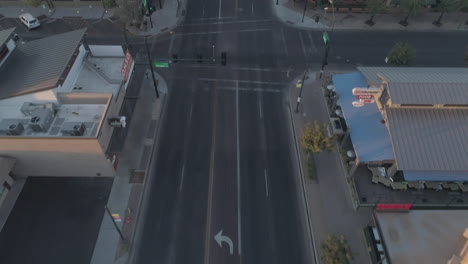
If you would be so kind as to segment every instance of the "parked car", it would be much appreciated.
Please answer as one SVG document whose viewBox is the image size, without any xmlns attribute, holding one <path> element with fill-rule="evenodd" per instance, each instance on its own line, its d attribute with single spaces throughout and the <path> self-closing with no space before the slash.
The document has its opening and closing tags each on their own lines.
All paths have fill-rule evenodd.
<svg viewBox="0 0 468 264">
<path fill-rule="evenodd" d="M 29 13 L 24 13 L 19 16 L 20 21 L 29 29 L 31 29 L 36 28 L 40 26 L 40 23 L 37 18 L 36 18 Z"/>
</svg>

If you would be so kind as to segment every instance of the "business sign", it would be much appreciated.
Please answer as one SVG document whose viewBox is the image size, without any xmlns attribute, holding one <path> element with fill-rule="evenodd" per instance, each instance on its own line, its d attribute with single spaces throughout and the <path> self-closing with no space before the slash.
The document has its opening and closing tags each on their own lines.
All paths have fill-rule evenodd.
<svg viewBox="0 0 468 264">
<path fill-rule="evenodd" d="M 352 94 L 355 95 L 375 95 L 381 93 L 381 92 L 380 88 L 353 88 L 352 90 Z"/>
<path fill-rule="evenodd" d="M 374 96 L 372 95 L 357 95 L 357 99 L 367 100 L 374 99 Z"/>
<path fill-rule="evenodd" d="M 360 102 L 365 103 L 375 103 L 375 100 L 373 99 L 359 99 Z"/>
<path fill-rule="evenodd" d="M 133 59 L 128 49 L 127 48 L 124 59 L 122 66 L 121 73 L 123 77 L 125 82 L 128 81 L 129 74 L 131 67 L 133 63 Z"/>
<path fill-rule="evenodd" d="M 364 106 L 364 103 L 359 101 L 353 101 L 352 104 L 354 107 L 360 107 Z"/>
<path fill-rule="evenodd" d="M 407 211 L 411 209 L 412 205 L 413 204 L 391 204 L 379 203 L 376 209 L 380 211 Z"/>
</svg>

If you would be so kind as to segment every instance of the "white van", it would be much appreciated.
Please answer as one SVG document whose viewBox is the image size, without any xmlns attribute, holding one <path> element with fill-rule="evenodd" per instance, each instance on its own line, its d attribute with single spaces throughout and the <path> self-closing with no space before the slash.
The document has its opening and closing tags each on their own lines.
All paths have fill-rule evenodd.
<svg viewBox="0 0 468 264">
<path fill-rule="evenodd" d="M 19 16 L 20 21 L 29 29 L 31 29 L 36 28 L 40 26 L 40 22 L 33 16 L 29 13 L 24 13 Z"/>
</svg>

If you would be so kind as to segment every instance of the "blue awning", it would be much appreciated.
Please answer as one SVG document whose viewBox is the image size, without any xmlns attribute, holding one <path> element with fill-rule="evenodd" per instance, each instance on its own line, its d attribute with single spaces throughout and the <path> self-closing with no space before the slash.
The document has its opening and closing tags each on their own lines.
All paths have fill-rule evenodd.
<svg viewBox="0 0 468 264">
<path fill-rule="evenodd" d="M 463 172 L 453 171 L 404 171 L 403 173 L 406 181 L 467 181 L 468 179 L 468 171 Z"/>
<path fill-rule="evenodd" d="M 394 160 L 394 156 L 390 139 L 389 133 L 385 125 L 381 123 L 382 116 L 375 104 L 366 104 L 362 107 L 353 107 L 352 102 L 357 100 L 356 96 L 352 94 L 352 89 L 356 87 L 368 87 L 366 79 L 359 71 L 354 73 L 333 75 L 332 79 L 336 90 L 339 96 L 338 103 L 341 107 L 345 121 L 350 132 L 350 136 L 353 143 L 354 151 L 361 162 L 368 162 Z"/>
</svg>

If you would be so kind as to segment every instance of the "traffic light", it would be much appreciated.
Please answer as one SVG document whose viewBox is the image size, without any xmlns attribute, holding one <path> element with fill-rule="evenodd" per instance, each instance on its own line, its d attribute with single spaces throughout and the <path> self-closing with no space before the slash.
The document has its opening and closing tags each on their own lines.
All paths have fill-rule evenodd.
<svg viewBox="0 0 468 264">
<path fill-rule="evenodd" d="M 172 54 L 172 63 L 177 63 L 178 61 L 178 55 L 176 54 Z"/>
<path fill-rule="evenodd" d="M 222 52 L 221 55 L 221 64 L 224 66 L 226 66 L 227 60 L 227 56 L 226 52 Z"/>
<path fill-rule="evenodd" d="M 148 16 L 152 15 L 152 13 L 154 13 L 156 9 L 154 5 L 150 5 L 146 6 L 148 7 L 148 13 L 145 15 Z"/>
</svg>

